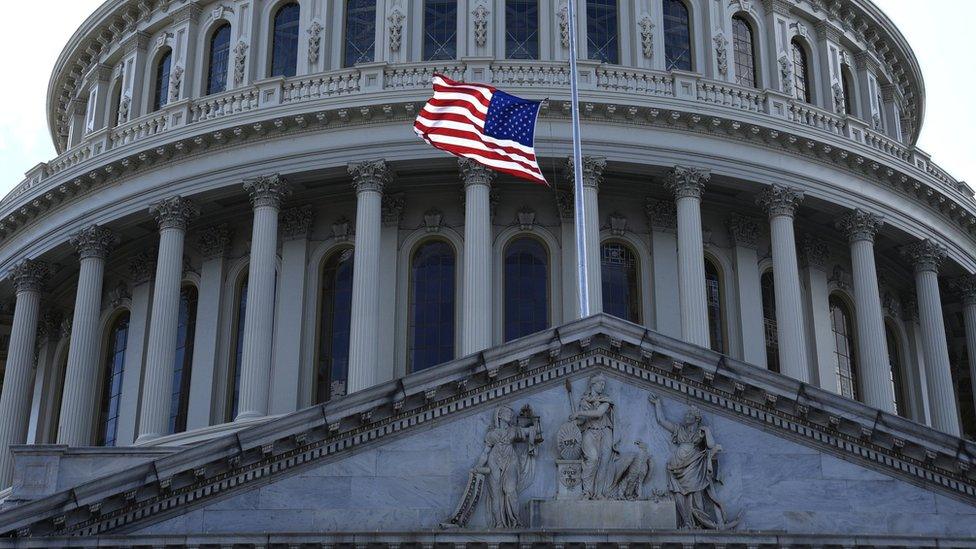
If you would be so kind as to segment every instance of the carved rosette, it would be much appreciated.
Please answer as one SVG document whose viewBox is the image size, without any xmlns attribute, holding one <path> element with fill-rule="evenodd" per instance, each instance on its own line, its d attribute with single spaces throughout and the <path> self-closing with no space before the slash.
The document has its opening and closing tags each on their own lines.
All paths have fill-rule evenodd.
<svg viewBox="0 0 976 549">
<path fill-rule="evenodd" d="M 265 207 L 279 208 L 283 198 L 291 194 L 291 190 L 286 181 L 278 174 L 273 174 L 245 181 L 243 185 L 244 189 L 248 192 L 253 208 Z"/>
<path fill-rule="evenodd" d="M 10 274 L 10 278 L 15 289 L 18 294 L 22 292 L 40 292 L 50 273 L 50 269 L 44 261 L 25 259 L 13 267 Z"/>
<path fill-rule="evenodd" d="M 654 231 L 660 231 L 675 233 L 677 229 L 677 219 L 676 206 L 673 201 L 665 200 L 658 201 L 648 197 L 645 202 L 645 210 L 649 223 Z"/>
<path fill-rule="evenodd" d="M 90 258 L 104 259 L 110 250 L 117 242 L 117 236 L 111 231 L 98 225 L 92 225 L 76 233 L 70 237 L 70 243 L 76 250 L 82 260 Z"/>
<path fill-rule="evenodd" d="M 382 193 L 385 186 L 393 178 L 385 160 L 380 159 L 352 164 L 348 165 L 348 173 L 352 176 L 353 180 L 352 184 L 357 193 L 370 192 L 369 191 Z"/>
<path fill-rule="evenodd" d="M 232 232 L 225 223 L 220 225 L 209 226 L 200 233 L 197 243 L 200 253 L 207 259 L 211 259 L 224 256 L 230 246 L 232 237 Z"/>
<path fill-rule="evenodd" d="M 472 185 L 481 185 L 490 186 L 496 176 L 496 172 L 484 165 L 471 159 L 465 158 L 459 158 L 458 163 L 462 182 L 465 187 Z"/>
<path fill-rule="evenodd" d="M 844 232 L 851 243 L 863 240 L 873 242 L 876 234 L 884 224 L 883 218 L 875 214 L 865 212 L 859 209 L 855 210 L 844 215 L 836 223 L 836 227 Z"/>
<path fill-rule="evenodd" d="M 156 262 L 156 257 L 154 253 L 147 251 L 143 251 L 129 261 L 128 268 L 130 276 L 134 286 L 137 286 L 148 282 L 152 277 L 155 272 Z"/>
<path fill-rule="evenodd" d="M 294 239 L 307 238 L 309 232 L 314 220 L 314 212 L 310 206 L 304 206 L 285 210 L 281 213 L 280 222 L 280 228 L 283 239 Z"/>
<path fill-rule="evenodd" d="M 174 196 L 155 203 L 150 206 L 149 212 L 156 220 L 160 230 L 171 229 L 177 229 L 185 231 L 188 224 L 191 219 L 199 215 L 199 208 L 191 200 L 178 196 Z"/>
<path fill-rule="evenodd" d="M 402 192 L 395 194 L 384 194 L 381 207 L 382 223 L 387 226 L 398 226 L 402 218 L 402 214 L 405 203 L 405 196 Z"/>
<path fill-rule="evenodd" d="M 953 282 L 953 287 L 959 294 L 965 306 L 976 306 L 976 275 L 971 274 L 961 277 Z"/>
<path fill-rule="evenodd" d="M 761 231 L 761 225 L 756 219 L 736 214 L 732 214 L 727 221 L 727 226 L 731 240 L 733 245 L 747 248 L 756 249 Z"/>
<path fill-rule="evenodd" d="M 824 269 L 828 258 L 829 252 L 827 245 L 824 242 L 809 235 L 805 235 L 802 239 L 799 247 L 800 251 L 800 258 L 802 263 L 807 266 L 820 269 Z"/>
<path fill-rule="evenodd" d="M 606 159 L 602 157 L 588 156 L 582 156 L 582 183 L 585 188 L 592 188 L 598 190 L 606 164 Z M 574 163 L 572 157 L 567 159 L 565 174 L 568 181 L 573 185 L 574 179 Z"/>
<path fill-rule="evenodd" d="M 916 243 L 903 247 L 901 251 L 903 255 L 913 263 L 916 272 L 931 271 L 937 273 L 941 264 L 946 257 L 947 251 L 945 247 L 928 239 L 926 239 Z"/>
<path fill-rule="evenodd" d="M 710 180 L 710 171 L 706 169 L 690 167 L 676 166 L 667 174 L 665 181 L 665 188 L 673 193 L 676 199 L 687 198 L 694 198 L 700 200 L 706 183 Z"/>
<path fill-rule="evenodd" d="M 803 191 L 790 187 L 778 185 L 772 185 L 759 193 L 755 203 L 766 210 L 770 218 L 781 216 L 786 216 L 793 217 L 800 203 L 804 197 Z"/>
</svg>

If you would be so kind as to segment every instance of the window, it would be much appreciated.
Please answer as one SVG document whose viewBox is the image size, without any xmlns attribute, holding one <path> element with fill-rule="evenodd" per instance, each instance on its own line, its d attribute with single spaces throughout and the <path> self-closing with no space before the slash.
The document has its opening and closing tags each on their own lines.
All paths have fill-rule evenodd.
<svg viewBox="0 0 976 549">
<path fill-rule="evenodd" d="M 724 332 L 724 322 L 722 306 L 723 290 L 719 270 L 710 259 L 705 258 L 705 274 L 708 317 L 711 349 L 721 353 L 725 353 L 726 343 Z"/>
<path fill-rule="evenodd" d="M 876 99 L 878 118 L 878 129 L 881 131 L 885 131 L 886 127 L 885 120 L 884 105 L 884 101 L 882 95 L 880 91 L 880 85 L 875 85 L 878 90 L 876 95 Z"/>
<path fill-rule="evenodd" d="M 505 37 L 506 59 L 539 59 L 539 15 L 538 0 L 506 0 Z"/>
<path fill-rule="evenodd" d="M 186 430 L 193 354 L 195 335 L 198 294 L 197 289 L 192 286 L 186 286 L 181 290 L 178 318 L 177 342 L 172 389 L 169 424 L 169 433 L 178 433 Z"/>
<path fill-rule="evenodd" d="M 761 277 L 761 295 L 766 353 L 767 369 L 778 373 L 781 372 L 779 361 L 778 336 L 776 317 L 775 290 L 772 270 L 768 270 Z"/>
<path fill-rule="evenodd" d="M 424 20 L 423 57 L 424 61 L 439 60 L 451 60 L 457 57 L 457 0 L 424 0 Z"/>
<path fill-rule="evenodd" d="M 810 85 L 812 82 L 809 76 L 809 71 L 807 57 L 804 47 L 800 44 L 798 40 L 794 39 L 791 43 L 792 47 L 795 97 L 806 103 L 812 103 Z"/>
<path fill-rule="evenodd" d="M 217 28 L 213 33 L 210 40 L 210 45 L 208 65 L 207 85 L 206 94 L 208 95 L 225 91 L 227 86 L 228 67 L 231 27 L 229 23 L 224 23 Z"/>
<path fill-rule="evenodd" d="M 682 0 L 663 0 L 664 28 L 665 54 L 665 62 L 666 70 L 692 70 L 690 18 L 688 9 Z"/>
<path fill-rule="evenodd" d="M 736 82 L 742 86 L 757 87 L 758 78 L 757 73 L 754 34 L 750 25 L 741 15 L 737 15 L 732 18 L 734 65 Z"/>
<path fill-rule="evenodd" d="M 909 400 L 907 394 L 902 362 L 900 352 L 900 347 L 898 338 L 894 329 L 889 322 L 885 322 L 885 334 L 889 360 L 891 380 L 895 402 L 894 401 L 896 413 L 903 417 L 909 417 L 908 404 Z"/>
<path fill-rule="evenodd" d="M 837 296 L 830 296 L 829 303 L 832 329 L 834 337 L 834 364 L 835 372 L 838 377 L 840 394 L 851 399 L 857 399 L 857 373 L 855 353 L 852 317 L 846 304 Z"/>
<path fill-rule="evenodd" d="M 117 433 L 119 409 L 121 397 L 124 366 L 130 315 L 127 311 L 118 316 L 113 323 L 108 336 L 105 362 L 102 379 L 101 404 L 98 425 L 97 444 L 103 446 L 115 446 Z"/>
<path fill-rule="evenodd" d="M 853 116 L 857 114 L 854 109 L 854 89 L 852 72 L 849 66 L 844 63 L 841 67 L 841 72 L 842 86 L 844 97 L 844 106 L 846 114 Z"/>
<path fill-rule="evenodd" d="M 636 323 L 640 323 L 640 304 L 639 262 L 635 253 L 629 246 L 618 242 L 606 242 L 601 247 L 601 270 L 603 309 L 605 313 Z"/>
<path fill-rule="evenodd" d="M 353 248 L 347 248 L 333 253 L 325 262 L 322 273 L 319 330 L 319 355 L 316 373 L 316 388 L 315 403 L 322 403 L 334 397 L 345 395 L 347 389 L 351 312 L 353 269 Z"/>
<path fill-rule="evenodd" d="M 607 63 L 615 64 L 619 63 L 618 11 L 616 0 L 587 0 L 586 4 L 587 12 L 587 55 L 589 59 L 596 60 Z"/>
<path fill-rule="evenodd" d="M 347 0 L 346 7 L 345 22 L 344 67 L 351 67 L 358 63 L 372 62 L 374 58 L 375 46 L 375 19 L 376 4 L 375 0 Z"/>
<path fill-rule="evenodd" d="M 300 8 L 297 3 L 288 3 L 279 8 L 274 16 L 273 43 L 272 49 L 271 72 L 272 77 L 279 76 L 290 77 L 295 76 L 297 68 L 299 29 Z"/>
<path fill-rule="evenodd" d="M 114 81 L 113 88 L 111 106 L 108 125 L 110 127 L 115 127 L 127 121 L 125 120 L 121 120 L 119 115 L 121 106 L 122 96 L 123 82 L 121 78 L 119 78 Z"/>
<path fill-rule="evenodd" d="M 232 372 L 228 379 L 233 379 L 229 387 L 230 399 L 230 412 L 228 420 L 233 421 L 236 417 L 238 410 L 244 341 L 244 332 L 247 303 L 248 280 L 246 273 L 238 286 L 235 314 L 235 341 L 234 352 L 231 361 Z"/>
<path fill-rule="evenodd" d="M 548 254 L 544 245 L 536 238 L 525 236 L 512 240 L 505 249 L 503 282 L 504 294 L 504 340 L 509 341 L 546 329 L 549 324 L 549 287 Z"/>
<path fill-rule="evenodd" d="M 161 56 L 157 62 L 155 76 L 155 86 L 153 108 L 154 111 L 158 111 L 168 103 L 170 82 L 170 75 L 172 56 L 172 51 L 168 49 Z"/>
<path fill-rule="evenodd" d="M 411 259 L 410 315 L 408 331 L 410 371 L 418 371 L 454 359 L 455 317 L 455 252 L 447 241 L 431 240 L 418 247 Z"/>
</svg>

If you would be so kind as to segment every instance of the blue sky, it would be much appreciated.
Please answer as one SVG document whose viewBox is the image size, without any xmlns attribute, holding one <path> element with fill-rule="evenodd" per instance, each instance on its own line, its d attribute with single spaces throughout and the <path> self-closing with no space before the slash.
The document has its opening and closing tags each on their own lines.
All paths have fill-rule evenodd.
<svg viewBox="0 0 976 549">
<path fill-rule="evenodd" d="M 876 0 L 876 4 L 890 16 L 913 47 L 923 70 L 926 84 L 926 114 L 919 145 L 936 162 L 958 179 L 969 181 L 976 187 L 976 152 L 970 132 L 976 125 L 976 102 L 971 98 L 976 86 L 976 62 L 972 54 L 972 21 L 976 19 L 976 0 Z M 0 73 L 7 84 L 0 87 L 0 194 L 4 194 L 23 179 L 23 174 L 38 163 L 53 159 L 55 152 L 46 126 L 45 97 L 50 71 L 63 46 L 80 24 L 103 0 L 52 0 L 42 3 L 7 0 L 3 7 L 5 14 L 0 26 Z"/>
</svg>

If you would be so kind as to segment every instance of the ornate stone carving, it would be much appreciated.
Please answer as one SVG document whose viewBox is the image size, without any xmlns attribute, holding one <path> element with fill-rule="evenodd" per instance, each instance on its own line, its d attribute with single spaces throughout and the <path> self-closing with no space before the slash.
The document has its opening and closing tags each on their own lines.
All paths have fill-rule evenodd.
<svg viewBox="0 0 976 549">
<path fill-rule="evenodd" d="M 828 279 L 828 283 L 833 285 L 837 288 L 845 290 L 850 290 L 852 286 L 852 276 L 841 266 L 835 264 Z"/>
<path fill-rule="evenodd" d="M 915 292 L 911 291 L 905 292 L 901 295 L 902 310 L 905 320 L 910 321 L 917 321 L 919 314 L 917 296 Z"/>
<path fill-rule="evenodd" d="M 348 241 L 350 233 L 350 220 L 343 216 L 336 220 L 332 226 L 333 236 L 336 242 L 344 242 Z"/>
<path fill-rule="evenodd" d="M 232 237 L 232 232 L 225 223 L 220 225 L 209 226 L 200 233 L 198 240 L 198 247 L 201 254 L 207 259 L 222 257 L 229 249 Z"/>
<path fill-rule="evenodd" d="M 310 66 L 316 66 L 319 60 L 321 48 L 321 35 L 323 28 L 321 24 L 317 21 L 313 21 L 307 30 L 309 36 L 308 41 L 308 62 Z"/>
<path fill-rule="evenodd" d="M 627 218 L 618 212 L 613 212 L 609 218 L 609 229 L 611 234 L 615 236 L 622 236 L 627 230 Z"/>
<path fill-rule="evenodd" d="M 728 59 L 727 48 L 728 42 L 723 33 L 719 32 L 713 38 L 718 73 L 724 76 L 728 74 Z"/>
<path fill-rule="evenodd" d="M 616 464 L 616 473 L 610 489 L 610 495 L 612 499 L 633 501 L 643 499 L 643 486 L 650 477 L 653 467 L 652 461 L 646 443 L 638 439 L 634 444 L 638 447 L 637 451 L 621 455 Z"/>
<path fill-rule="evenodd" d="M 50 268 L 44 261 L 25 259 L 14 266 L 11 271 L 10 276 L 11 281 L 17 293 L 24 292 L 40 292 L 50 274 Z"/>
<path fill-rule="evenodd" d="M 824 242 L 808 234 L 802 238 L 800 245 L 800 259 L 806 266 L 823 269 L 827 261 L 828 255 L 828 247 Z"/>
<path fill-rule="evenodd" d="M 179 100 L 182 86 L 182 79 L 184 72 L 182 65 L 177 65 L 170 71 L 169 94 L 169 101 L 172 102 Z"/>
<path fill-rule="evenodd" d="M 90 258 L 95 258 L 104 259 L 109 251 L 117 243 L 118 239 L 116 235 L 111 231 L 98 225 L 92 225 L 76 233 L 70 237 L 70 243 L 76 250 L 82 260 Z"/>
<path fill-rule="evenodd" d="M 485 5 L 482 3 L 476 6 L 472 12 L 474 28 L 474 33 L 475 43 L 477 47 L 484 47 L 487 42 L 489 16 L 490 12 Z"/>
<path fill-rule="evenodd" d="M 127 123 L 129 119 L 129 115 L 131 104 L 131 98 L 127 95 L 123 95 L 120 101 L 118 109 L 117 121 L 117 125 L 121 125 Z"/>
<path fill-rule="evenodd" d="M 785 52 L 781 52 L 777 59 L 779 69 L 782 93 L 789 95 L 793 95 L 794 91 L 793 70 L 793 64 L 789 56 Z"/>
<path fill-rule="evenodd" d="M 147 250 L 144 250 L 131 259 L 128 264 L 128 269 L 133 285 L 136 286 L 146 283 L 151 279 L 155 272 L 156 261 L 156 257 L 155 253 Z"/>
<path fill-rule="evenodd" d="M 643 56 L 648 59 L 653 57 L 653 30 L 655 26 L 652 19 L 649 15 L 645 14 L 638 22 L 639 34 L 641 41 Z"/>
<path fill-rule="evenodd" d="M 402 213 L 405 203 L 405 196 L 402 192 L 395 194 L 384 194 L 382 200 L 382 224 L 389 226 L 398 226 L 402 217 Z"/>
<path fill-rule="evenodd" d="M 278 173 L 259 177 L 245 181 L 243 185 L 249 196 L 253 208 L 266 207 L 279 208 L 283 198 L 291 194 L 291 189 L 285 180 Z"/>
<path fill-rule="evenodd" d="M 574 197 L 572 192 L 568 190 L 557 190 L 555 194 L 557 209 L 562 220 L 574 220 Z"/>
<path fill-rule="evenodd" d="M 896 296 L 891 291 L 884 291 L 881 297 L 881 301 L 882 307 L 887 315 L 894 318 L 900 318 L 902 311 L 902 305 Z"/>
<path fill-rule="evenodd" d="M 778 185 L 773 185 L 764 189 L 759 194 L 755 203 L 766 210 L 770 218 L 781 216 L 794 216 L 797 208 L 804 197 L 803 191 L 795 188 Z"/>
<path fill-rule="evenodd" d="M 976 305 L 976 275 L 970 274 L 957 279 L 952 282 L 952 287 L 960 296 L 965 306 Z"/>
<path fill-rule="evenodd" d="M 131 298 L 131 294 L 128 287 L 125 282 L 120 280 L 117 284 L 109 289 L 106 293 L 106 301 L 109 307 L 113 309 L 120 307 L 123 303 Z"/>
<path fill-rule="evenodd" d="M 468 158 L 459 158 L 458 161 L 460 176 L 464 186 L 480 184 L 490 186 L 497 174 L 495 171 L 480 163 Z"/>
<path fill-rule="evenodd" d="M 928 239 L 927 239 L 905 246 L 901 249 L 901 253 L 914 265 L 916 272 L 928 271 L 932 271 L 937 273 L 942 262 L 946 258 L 947 252 L 945 247 Z"/>
<path fill-rule="evenodd" d="M 568 4 L 564 1 L 557 12 L 560 37 L 560 43 L 563 49 L 569 48 L 570 44 L 569 25 L 569 21 Z"/>
<path fill-rule="evenodd" d="M 61 336 L 61 324 L 64 318 L 63 313 L 56 309 L 45 309 L 41 315 L 38 324 L 38 344 L 41 345 L 46 342 Z"/>
<path fill-rule="evenodd" d="M 423 214 L 423 222 L 426 232 L 430 233 L 439 232 L 443 223 L 443 215 L 441 211 L 437 209 L 430 209 Z"/>
<path fill-rule="evenodd" d="M 249 46 L 243 39 L 234 47 L 234 84 L 236 88 L 242 85 L 244 81 L 246 67 L 247 53 Z"/>
<path fill-rule="evenodd" d="M 401 47 L 403 24 L 405 17 L 399 7 L 400 6 L 395 6 L 391 11 L 387 18 L 389 25 L 389 34 L 390 52 L 399 52 Z"/>
<path fill-rule="evenodd" d="M 700 200 L 706 183 L 710 180 L 710 171 L 706 169 L 680 166 L 675 166 L 667 175 L 665 179 L 665 188 L 673 193 L 676 199 L 687 198 L 695 198 Z"/>
<path fill-rule="evenodd" d="M 677 227 L 676 206 L 674 201 L 666 200 L 655 200 L 649 196 L 645 200 L 645 210 L 649 223 L 654 231 L 676 232 Z"/>
<path fill-rule="evenodd" d="M 310 206 L 302 206 L 285 210 L 281 214 L 280 226 L 283 239 L 306 238 L 314 221 L 314 212 Z"/>
<path fill-rule="evenodd" d="M 195 217 L 200 213 L 198 208 L 193 201 L 179 196 L 174 196 L 155 203 L 150 206 L 149 212 L 156 220 L 160 230 L 173 228 L 181 230 L 185 230 L 190 220 Z"/>
<path fill-rule="evenodd" d="M 583 186 L 598 189 L 601 181 L 603 172 L 606 166 L 606 159 L 602 157 L 588 156 L 582 156 L 582 178 Z M 565 172 L 567 180 L 573 185 L 574 183 L 574 166 L 572 157 L 567 159 Z"/>
<path fill-rule="evenodd" d="M 352 184 L 357 193 L 362 192 L 372 191 L 381 193 L 388 182 L 392 179 L 392 175 L 384 159 L 366 161 L 348 165 L 348 173 L 352 176 L 353 180 Z"/>
<path fill-rule="evenodd" d="M 865 240 L 873 242 L 876 234 L 884 224 L 883 218 L 881 216 L 863 211 L 859 209 L 855 209 L 839 218 L 835 225 L 846 234 L 850 242 L 861 240 Z"/>
<path fill-rule="evenodd" d="M 761 225 L 756 219 L 733 213 L 727 220 L 727 226 L 730 238 L 733 245 L 747 248 L 756 249 L 758 245 L 758 240 L 761 233 Z"/>
<path fill-rule="evenodd" d="M 610 495 L 613 474 L 611 460 L 614 453 L 614 402 L 606 393 L 607 379 L 601 374 L 597 374 L 589 378 L 586 392 L 581 397 L 577 408 L 568 418 L 578 424 L 581 433 L 582 463 L 582 492 L 586 499 L 607 499 Z"/>
<path fill-rule="evenodd" d="M 60 337 L 63 339 L 70 337 L 72 331 L 73 313 L 68 313 L 63 316 L 59 328 Z"/>
<path fill-rule="evenodd" d="M 832 90 L 834 109 L 835 112 L 842 115 L 847 114 L 846 109 L 846 100 L 843 85 L 839 82 L 835 81 L 832 85 Z"/>
<path fill-rule="evenodd" d="M 531 230 L 535 224 L 536 218 L 536 212 L 527 206 L 523 206 L 517 213 L 516 216 L 521 230 L 526 231 Z"/>
</svg>

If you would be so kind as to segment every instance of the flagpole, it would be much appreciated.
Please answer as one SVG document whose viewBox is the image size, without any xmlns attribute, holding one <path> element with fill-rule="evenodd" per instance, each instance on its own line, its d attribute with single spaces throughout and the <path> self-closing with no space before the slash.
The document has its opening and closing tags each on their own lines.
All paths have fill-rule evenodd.
<svg viewBox="0 0 976 549">
<path fill-rule="evenodd" d="M 575 8 L 576 0 L 568 0 L 570 74 L 573 150 L 574 193 L 575 231 L 578 279 L 578 293 L 580 317 L 584 318 L 590 316 L 587 258 L 587 248 L 585 234 L 585 216 L 582 171 L 582 159 L 579 114 L 577 55 L 577 35 L 576 12 Z"/>
</svg>

